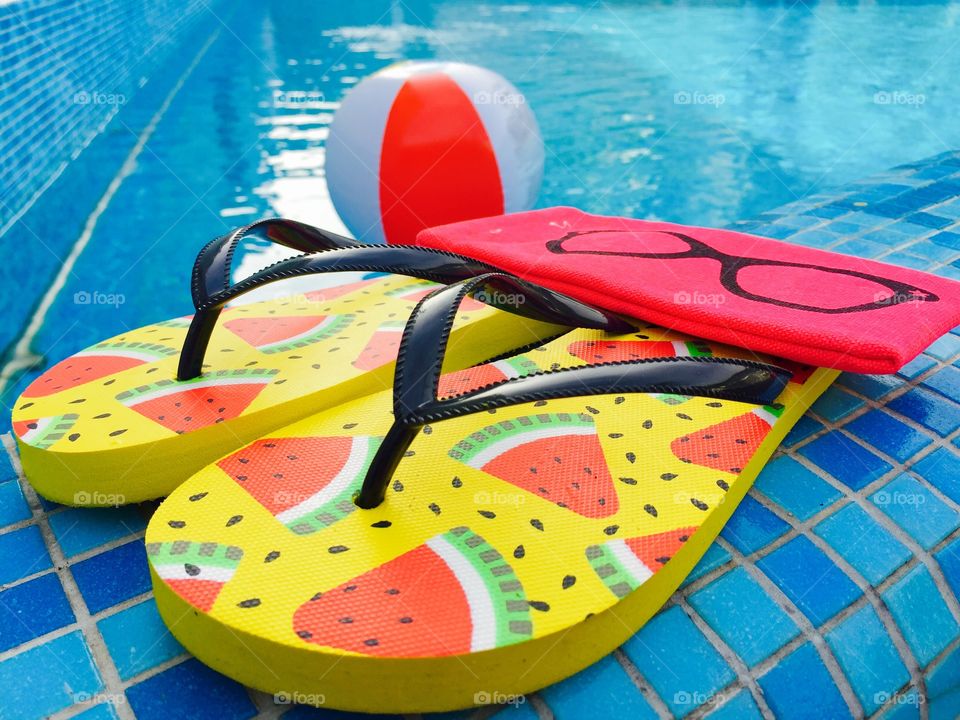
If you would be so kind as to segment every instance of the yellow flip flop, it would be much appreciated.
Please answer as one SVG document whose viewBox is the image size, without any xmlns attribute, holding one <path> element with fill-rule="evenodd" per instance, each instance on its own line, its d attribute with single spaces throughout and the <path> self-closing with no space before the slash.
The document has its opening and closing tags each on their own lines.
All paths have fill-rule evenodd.
<svg viewBox="0 0 960 720">
<path fill-rule="evenodd" d="M 277 430 L 201 470 L 163 502 L 147 527 L 146 542 L 157 606 L 172 634 L 201 661 L 242 683 L 301 702 L 354 711 L 403 713 L 445 711 L 529 692 L 560 680 L 609 653 L 652 616 L 702 556 L 789 428 L 838 374 L 834 371 L 752 359 L 747 352 L 649 326 L 627 331 L 613 320 L 577 330 L 521 355 L 441 375 L 442 358 L 454 309 L 467 292 L 501 293 L 528 308 L 559 307 L 579 325 L 591 325 L 587 313 L 562 297 L 505 276 L 487 276 L 438 290 L 419 303 L 404 332 L 393 392 L 373 393 Z"/>
<path fill-rule="evenodd" d="M 92 346 L 53 366 L 30 384 L 14 405 L 13 424 L 25 473 L 40 495 L 63 504 L 103 506 L 127 503 L 164 496 L 197 470 L 228 452 L 320 408 L 335 406 L 360 395 L 389 387 L 402 326 L 418 300 L 438 285 L 490 271 L 489 266 L 448 253 L 366 245 L 295 222 L 276 219 L 256 223 L 211 241 L 199 254 L 190 285 L 197 314 L 141 327 Z M 458 321 L 448 368 L 464 368 L 480 349 L 493 355 L 522 347 L 556 329 L 516 315 L 505 315 L 475 301 Z M 224 309 L 225 304 L 250 290 L 281 279 L 317 273 L 359 270 L 395 273 L 334 288 Z M 234 285 L 230 281 L 231 258 L 239 242 L 250 237 L 277 243 L 308 253 L 275 264 Z"/>
</svg>

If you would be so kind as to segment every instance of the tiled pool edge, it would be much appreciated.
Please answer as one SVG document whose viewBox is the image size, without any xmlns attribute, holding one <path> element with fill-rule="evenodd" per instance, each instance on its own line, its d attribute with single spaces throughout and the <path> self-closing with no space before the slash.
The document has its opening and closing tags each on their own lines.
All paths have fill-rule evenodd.
<svg viewBox="0 0 960 720">
<path fill-rule="evenodd" d="M 908 469 L 921 468 L 916 480 L 936 501 L 958 516 L 960 494 L 953 498 L 933 480 L 937 465 L 931 458 L 943 449 L 957 463 L 960 388 L 954 385 L 952 367 L 960 356 L 960 336 L 952 334 L 932 346 L 897 385 L 883 385 L 885 380 L 845 376 L 787 442 L 777 457 L 788 458 L 831 490 L 829 503 L 810 514 L 778 488 L 777 479 L 787 477 L 780 467 L 764 475 L 719 541 L 690 581 L 655 619 L 616 654 L 581 675 L 543 691 L 522 707 L 502 711 L 528 715 L 550 708 L 560 718 L 589 706 L 599 713 L 615 701 L 640 717 L 672 712 L 693 717 L 739 717 L 751 711 L 768 714 L 797 699 L 777 671 L 798 666 L 808 673 L 813 687 L 842 712 L 861 702 L 857 693 L 864 685 L 847 677 L 827 636 L 868 608 L 883 608 L 892 591 L 907 586 L 930 590 L 923 569 L 934 579 L 933 586 L 954 624 L 960 620 L 956 594 L 960 588 L 957 565 L 948 574 L 936 556 L 960 555 L 960 519 L 940 524 L 947 532 L 926 549 L 868 498 Z M 840 189 L 837 193 L 812 197 L 734 226 L 761 234 L 833 248 L 871 236 L 859 249 L 918 262 L 930 260 L 912 249 L 938 253 L 936 270 L 953 278 L 960 250 L 949 230 L 960 216 L 960 190 L 936 203 L 923 203 L 938 194 L 914 194 L 899 204 L 882 205 L 911 191 L 942 184 L 931 177 L 960 177 L 960 154 L 949 153 Z M 801 618 L 814 607 L 813 601 L 793 602 L 786 591 L 797 577 L 779 586 L 759 564 L 802 536 L 810 542 L 801 551 L 813 559 L 818 550 L 860 592 L 822 622 L 803 621 L 800 631 L 769 650 L 748 650 L 753 663 L 741 658 L 735 622 L 725 623 L 710 589 L 744 604 L 765 596 L 783 617 Z M 911 555 L 873 584 L 842 553 L 813 529 L 852 505 L 860 508 L 890 536 L 912 549 Z M 177 654 L 118 684 L 131 692 L 118 709 L 124 717 L 157 717 L 157 704 L 145 701 L 144 696 L 162 697 L 161 689 L 189 677 L 215 682 Z M 925 663 L 909 662 L 910 679 L 899 686 L 901 694 L 878 712 L 888 715 L 912 705 L 896 703 L 914 682 L 929 702 L 939 701 L 935 694 L 959 659 L 959 631 Z M 830 463 L 830 453 L 802 452 L 823 438 L 839 436 L 888 467 L 867 485 L 853 489 L 838 478 L 849 475 Z M 87 604 L 71 568 L 140 540 L 140 530 L 85 550 L 30 579 L 55 574 L 65 586 L 68 600 Z M 928 441 L 901 461 L 899 446 L 875 435 L 876 424 L 861 423 L 844 435 L 834 431 L 878 410 Z M 651 671 L 658 663 L 651 653 L 664 633 L 688 637 L 690 642 L 671 651 L 700 652 L 698 663 L 681 654 L 661 658 L 711 674 L 690 673 L 679 687 Z M 229 681 L 217 690 L 226 698 L 223 717 L 246 717 L 257 708 L 272 716 L 285 710 L 258 692 L 244 702 Z M 922 218 L 942 227 L 906 227 L 898 217 L 870 216 L 871 203 L 912 215 L 931 207 L 950 223 Z M 40 523 L 45 542 L 60 546 L 49 519 L 70 511 L 60 509 L 39 513 L 35 504 L 31 517 L 0 528 L 0 536 Z M 889 611 L 879 613 L 882 629 L 901 654 L 912 655 L 910 643 Z M 150 593 L 139 592 L 105 608 L 96 620 L 117 616 L 143 603 Z M 98 624 L 86 629 L 94 636 L 93 659 L 116 669 Z M 69 623 L 38 637 L 37 648 L 77 632 Z M 26 643 L 0 655 L 2 659 L 21 656 Z M 286 717 L 313 717 L 309 710 L 293 709 Z M 921 402 L 900 400 L 915 392 L 922 392 Z M 829 592 L 820 605 L 837 602 Z M 106 693 L 118 688 L 108 676 Z M 948 686 L 960 687 L 959 671 Z M 839 693 L 822 684 L 843 685 Z M 624 698 L 624 687 L 637 691 Z M 877 192 L 881 186 L 902 188 Z M 821 531 L 836 543 L 836 535 Z"/>
</svg>

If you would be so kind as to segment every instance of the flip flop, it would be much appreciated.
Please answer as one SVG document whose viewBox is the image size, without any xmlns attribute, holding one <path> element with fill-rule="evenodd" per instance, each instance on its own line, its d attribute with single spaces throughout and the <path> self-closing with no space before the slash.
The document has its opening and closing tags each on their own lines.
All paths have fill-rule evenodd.
<svg viewBox="0 0 960 720">
<path fill-rule="evenodd" d="M 636 329 L 542 288 L 496 273 L 435 291 L 420 302 L 403 332 L 393 391 L 368 395 L 277 430 L 203 469 L 164 500 L 147 527 L 146 542 L 155 596 L 162 618 L 179 641 L 201 661 L 242 683 L 305 703 L 352 711 L 404 713 L 452 710 L 533 691 L 578 671 L 616 648 L 651 617 L 701 558 L 785 433 L 839 373 L 777 361 L 651 326 Z M 461 299 L 477 291 L 511 298 L 523 312 L 534 308 L 580 328 L 523 354 L 451 373 L 440 373 L 450 324 Z"/>
<path fill-rule="evenodd" d="M 135 502 L 166 495 L 186 478 L 222 455 L 304 415 L 389 386 L 401 328 L 418 300 L 437 286 L 489 271 L 490 266 L 443 252 L 369 246 L 292 221 L 266 219 L 216 239 L 201 250 L 193 271 L 191 287 L 196 314 L 142 327 L 101 342 L 56 364 L 28 386 L 15 404 L 12 419 L 25 473 L 40 495 L 64 504 L 101 506 Z M 457 324 L 455 348 L 449 358 L 450 368 L 465 367 L 480 347 L 493 355 L 524 346 L 554 329 L 474 302 Z M 277 280 L 310 274 L 357 270 L 395 273 L 335 288 L 223 309 L 226 303 L 251 290 Z M 230 263 L 240 240 L 253 237 L 310 253 L 279 262 L 234 285 L 230 281 Z"/>
</svg>

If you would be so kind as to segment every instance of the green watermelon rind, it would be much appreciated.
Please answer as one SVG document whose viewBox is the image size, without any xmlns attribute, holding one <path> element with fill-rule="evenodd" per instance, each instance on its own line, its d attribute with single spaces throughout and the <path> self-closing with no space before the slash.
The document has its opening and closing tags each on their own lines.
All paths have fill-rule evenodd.
<svg viewBox="0 0 960 720">
<path fill-rule="evenodd" d="M 353 500 L 354 496 L 359 490 L 361 484 L 383 438 L 369 436 L 366 457 L 361 467 L 354 477 L 336 496 L 317 508 L 308 511 L 294 519 L 283 523 L 288 529 L 299 535 L 310 534 L 324 529 L 352 513 L 357 507 Z"/>
<path fill-rule="evenodd" d="M 500 647 L 529 639 L 532 633 L 532 623 L 530 619 L 530 606 L 524 593 L 523 588 L 512 567 L 504 558 L 502 554 L 492 546 L 481 536 L 463 525 L 452 529 L 440 536 L 448 543 L 469 563 L 483 582 L 494 612 L 496 632 L 493 647 Z"/>
<path fill-rule="evenodd" d="M 145 361 L 160 359 L 180 354 L 178 349 L 156 343 L 134 342 L 103 342 L 87 348 L 73 357 L 116 355 L 120 353 L 127 353 L 146 355 Z"/>
<path fill-rule="evenodd" d="M 629 594 L 642 584 L 642 581 L 627 569 L 614 554 L 609 547 L 610 542 L 599 545 L 592 545 L 587 547 L 585 553 L 588 561 L 597 575 L 608 589 L 618 598 L 622 598 Z"/>
<path fill-rule="evenodd" d="M 276 369 L 234 369 L 214 371 L 186 381 L 163 379 L 153 383 L 133 388 L 122 392 L 115 396 L 117 400 L 128 407 L 151 400 L 164 394 L 169 390 L 177 392 L 190 390 L 199 387 L 208 387 L 222 384 L 261 383 L 267 383 L 280 372 Z"/>
<path fill-rule="evenodd" d="M 519 440 L 506 448 L 508 450 L 522 444 L 522 436 L 539 430 L 557 428 L 558 435 L 562 435 L 565 428 L 590 428 L 596 430 L 591 416 L 584 414 L 558 413 L 545 413 L 519 417 L 512 420 L 504 420 L 476 431 L 456 444 L 448 453 L 451 458 L 476 468 L 474 461 L 478 455 L 492 445 L 515 439 Z"/>
<path fill-rule="evenodd" d="M 229 569 L 236 569 L 243 555 L 242 549 L 236 546 L 207 542 L 173 541 L 148 543 L 146 547 L 147 556 L 153 566 L 190 563 L 202 567 L 215 567 Z"/>
<path fill-rule="evenodd" d="M 259 351 L 268 354 L 290 351 L 309 346 L 332 337 L 341 332 L 351 325 L 357 316 L 351 314 L 336 315 L 328 322 L 322 323 L 313 330 L 303 336 L 291 341 L 280 341 L 257 347 Z"/>
<path fill-rule="evenodd" d="M 69 430 L 73 427 L 79 418 L 79 414 L 69 413 L 64 415 L 41 418 L 36 421 L 38 423 L 37 434 L 29 439 L 21 437 L 22 441 L 37 449 L 47 449 L 64 437 Z M 38 425 L 41 421 L 46 421 L 43 426 Z"/>
</svg>

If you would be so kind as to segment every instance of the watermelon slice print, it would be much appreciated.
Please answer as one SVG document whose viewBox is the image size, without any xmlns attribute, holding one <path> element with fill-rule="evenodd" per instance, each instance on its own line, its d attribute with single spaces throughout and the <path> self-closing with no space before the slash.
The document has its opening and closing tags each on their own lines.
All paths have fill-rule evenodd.
<svg viewBox="0 0 960 720">
<path fill-rule="evenodd" d="M 311 302 L 323 303 L 363 290 L 376 282 L 380 278 L 373 278 L 359 281 L 352 283 L 324 288 L 306 293 L 305 296 Z"/>
<path fill-rule="evenodd" d="M 356 510 L 353 497 L 358 490 L 382 438 L 356 436 L 344 437 L 265 438 L 217 462 L 218 466 L 282 523 L 296 534 L 306 535 L 323 529 Z"/>
<path fill-rule="evenodd" d="M 671 444 L 671 449 L 674 455 L 683 462 L 694 464 L 729 473 L 738 474 L 754 454 L 767 433 L 782 413 L 783 405 L 757 407 L 750 412 L 677 438 Z"/>
<path fill-rule="evenodd" d="M 606 363 L 651 358 L 674 357 L 708 357 L 712 355 L 712 349 L 703 341 L 650 341 L 632 340 L 626 341 L 594 340 L 573 342 L 568 347 L 568 352 L 572 355 L 592 364 Z"/>
<path fill-rule="evenodd" d="M 207 542 L 173 541 L 175 542 L 149 543 L 146 547 L 148 558 L 155 572 L 170 588 L 193 606 L 204 612 L 211 610 L 222 588 L 233 576 L 244 553 L 239 547 Z"/>
<path fill-rule="evenodd" d="M 617 494 L 591 416 L 557 413 L 524 416 L 490 425 L 462 440 L 448 452 L 450 457 L 541 497 L 585 517 L 600 518 L 615 514 L 619 506 Z"/>
<path fill-rule="evenodd" d="M 416 548 L 337 587 L 318 594 L 298 608 L 293 617 L 293 631 L 304 641 L 364 654 L 385 657 L 421 657 L 454 655 L 500 647 L 528 639 L 531 635 L 530 605 L 512 568 L 498 551 L 466 527 L 458 527 L 434 537 Z"/>
<path fill-rule="evenodd" d="M 30 420 L 17 421 L 13 423 L 13 431 L 21 441 L 39 449 L 46 449 L 65 436 L 74 425 L 79 416 L 73 413 Z"/>
<path fill-rule="evenodd" d="M 25 398 L 42 397 L 87 383 L 122 371 L 134 367 L 179 354 L 177 349 L 156 344 L 137 342 L 108 342 L 93 346 L 70 357 L 56 364 L 32 382 L 21 395 Z"/>
<path fill-rule="evenodd" d="M 586 557 L 596 573 L 610 591 L 618 598 L 623 598 L 650 578 L 677 552 L 697 528 L 686 527 L 667 532 L 644 536 L 611 540 L 599 545 L 592 545 L 586 548 Z"/>
<path fill-rule="evenodd" d="M 458 371 L 448 373 L 440 377 L 437 395 L 441 398 L 451 397 L 469 392 L 508 379 L 524 376 L 539 371 L 537 365 L 530 359 L 521 356 L 484 364 Z"/>
<path fill-rule="evenodd" d="M 217 371 L 186 381 L 163 380 L 120 393 L 116 397 L 122 404 L 174 432 L 179 433 L 200 429 L 239 416 L 253 401 L 279 371 L 274 369 L 237 369 Z"/>
<path fill-rule="evenodd" d="M 385 293 L 387 296 L 404 300 L 414 303 L 418 302 L 431 292 L 435 290 L 440 285 L 426 281 L 419 281 L 405 284 L 390 290 Z M 468 296 L 464 298 L 459 309 L 464 312 L 476 310 L 486 307 L 484 303 L 478 301 Z"/>
<path fill-rule="evenodd" d="M 357 358 L 352 362 L 353 366 L 361 370 L 370 371 L 382 366 L 396 359 L 402 333 L 406 323 L 402 321 L 388 321 L 381 324 L 371 337 Z"/>
<path fill-rule="evenodd" d="M 334 336 L 344 330 L 353 321 L 354 315 L 343 315 L 293 316 L 279 317 L 275 316 L 263 317 L 236 318 L 223 323 L 227 329 L 250 345 L 265 353 L 287 352 L 310 345 Z"/>
</svg>

